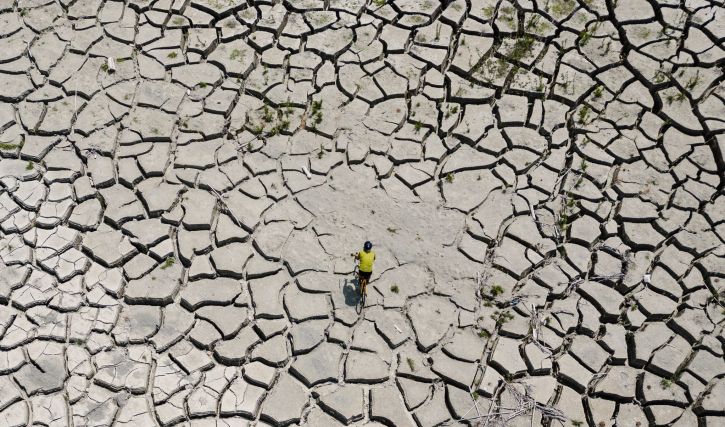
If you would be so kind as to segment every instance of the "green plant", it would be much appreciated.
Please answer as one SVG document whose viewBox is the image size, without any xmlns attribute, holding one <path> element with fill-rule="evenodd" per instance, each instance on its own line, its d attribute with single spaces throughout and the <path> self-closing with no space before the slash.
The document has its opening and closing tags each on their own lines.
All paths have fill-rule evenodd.
<svg viewBox="0 0 725 427">
<path fill-rule="evenodd" d="M 314 129 L 316 125 L 321 123 L 323 119 L 323 115 L 321 110 L 323 105 L 322 101 L 313 101 L 311 105 L 309 116 L 311 120 L 311 127 Z"/>
<path fill-rule="evenodd" d="M 178 16 L 172 20 L 172 22 L 175 26 L 179 26 L 183 25 L 184 21 L 184 20 L 182 17 Z"/>
<path fill-rule="evenodd" d="M 259 125 L 252 126 L 250 130 L 253 134 L 258 135 L 262 134 L 264 130 L 265 126 L 264 124 L 257 124 Z"/>
<path fill-rule="evenodd" d="M 397 294 L 399 293 L 399 289 L 398 285 L 394 284 L 395 285 L 392 285 L 390 289 L 393 293 Z"/>
<path fill-rule="evenodd" d="M 414 126 L 415 130 L 415 133 L 419 133 L 422 127 L 422 123 L 420 121 L 416 121 Z"/>
<path fill-rule="evenodd" d="M 598 85 L 593 92 L 593 93 L 594 98 L 601 98 L 601 97 L 603 93 L 603 87 L 602 85 Z"/>
<path fill-rule="evenodd" d="M 161 266 L 160 268 L 163 270 L 164 270 L 174 265 L 175 263 L 175 259 L 172 257 L 167 257 L 164 262 Z"/>
<path fill-rule="evenodd" d="M 105 62 L 101 64 L 100 68 L 102 72 L 108 73 L 109 67 L 107 63 L 108 62 Z"/>
<path fill-rule="evenodd" d="M 176 58 L 178 54 L 177 53 L 176 51 L 173 51 L 168 54 L 167 55 L 168 58 L 172 59 Z"/>
<path fill-rule="evenodd" d="M 243 58 L 243 53 L 241 50 L 237 49 L 233 49 L 229 57 L 230 60 L 234 60 Z"/>
<path fill-rule="evenodd" d="M 391 234 L 395 234 L 397 233 L 397 229 L 392 227 L 387 227 L 387 231 Z"/>
<path fill-rule="evenodd" d="M 479 337 L 487 339 L 491 337 L 491 333 L 484 329 L 483 329 L 478 332 Z"/>
<path fill-rule="evenodd" d="M 455 178 L 453 173 L 447 173 L 445 177 L 445 181 L 450 184 L 451 183 L 453 183 Z"/>
<path fill-rule="evenodd" d="M 555 0 L 549 6 L 550 10 L 555 17 L 561 17 L 569 15 L 573 11 L 577 4 L 575 0 Z"/>
<path fill-rule="evenodd" d="M 495 321 L 497 326 L 503 325 L 504 324 L 511 320 L 513 320 L 514 316 L 508 311 L 507 310 L 503 311 L 498 311 L 497 309 L 491 316 L 491 318 Z"/>
<path fill-rule="evenodd" d="M 585 104 L 579 109 L 578 114 L 578 122 L 581 124 L 585 124 L 587 123 L 590 111 L 590 107 L 586 104 Z"/>
<path fill-rule="evenodd" d="M 699 70 L 697 70 L 695 76 L 692 76 L 688 81 L 685 86 L 686 90 L 692 91 L 699 84 L 700 80 L 700 74 Z"/>
<path fill-rule="evenodd" d="M 654 75 L 653 80 L 656 84 L 662 83 L 665 81 L 667 76 L 666 73 L 661 70 L 657 70 Z"/>
<path fill-rule="evenodd" d="M 496 297 L 504 293 L 504 288 L 499 285 L 493 285 L 491 288 L 490 292 L 491 296 L 495 298 Z"/>
<path fill-rule="evenodd" d="M 386 4 L 386 0 L 373 0 L 373 2 L 377 7 L 381 7 L 385 5 Z"/>
<path fill-rule="evenodd" d="M 660 380 L 660 385 L 662 389 L 669 389 L 672 385 L 673 382 L 672 379 L 668 379 L 664 378 Z"/>
<path fill-rule="evenodd" d="M 535 30 L 539 29 L 541 16 L 539 15 L 533 15 L 527 22 L 525 27 L 528 31 Z"/>
<path fill-rule="evenodd" d="M 28 161 L 25 168 L 27 170 L 33 170 L 34 168 L 34 163 L 32 161 Z"/>
<path fill-rule="evenodd" d="M 650 28 L 644 27 L 640 27 L 638 33 L 639 38 L 648 39 L 652 32 Z"/>
<path fill-rule="evenodd" d="M 571 420 L 571 422 L 572 426 L 576 427 L 580 427 L 583 426 L 583 422 L 579 420 Z"/>
<path fill-rule="evenodd" d="M 263 105 L 263 111 L 262 120 L 267 123 L 269 123 L 273 120 L 274 116 L 272 111 L 271 111 L 267 105 Z"/>
<path fill-rule="evenodd" d="M 515 9 L 509 6 L 504 7 L 500 8 L 500 12 L 499 17 L 502 21 L 507 23 L 508 25 L 512 26 L 515 21 Z"/>
<path fill-rule="evenodd" d="M 589 43 L 594 34 L 597 30 L 599 25 L 598 21 L 597 23 L 595 23 L 592 29 L 587 29 L 580 32 L 579 37 L 579 44 L 580 46 L 584 46 Z"/>
<path fill-rule="evenodd" d="M 509 52 L 508 51 L 507 57 L 513 60 L 519 61 L 525 57 L 529 54 L 534 44 L 535 40 L 532 36 L 528 35 L 524 35 L 526 36 L 518 38 Z"/>
<path fill-rule="evenodd" d="M 17 144 L 7 143 L 0 143 L 0 150 L 13 150 L 19 147 Z"/>
</svg>

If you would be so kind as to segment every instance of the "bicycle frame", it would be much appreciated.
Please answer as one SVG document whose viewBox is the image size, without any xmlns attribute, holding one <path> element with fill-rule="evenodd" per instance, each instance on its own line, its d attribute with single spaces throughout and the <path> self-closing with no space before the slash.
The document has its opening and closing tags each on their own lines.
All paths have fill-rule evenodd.
<svg viewBox="0 0 725 427">
<path fill-rule="evenodd" d="M 367 279 L 363 279 L 360 274 L 359 265 L 356 263 L 354 270 L 354 273 L 358 281 L 358 284 L 360 288 L 360 294 L 363 299 L 365 298 L 366 294 L 366 289 L 368 284 L 368 280 Z"/>
</svg>

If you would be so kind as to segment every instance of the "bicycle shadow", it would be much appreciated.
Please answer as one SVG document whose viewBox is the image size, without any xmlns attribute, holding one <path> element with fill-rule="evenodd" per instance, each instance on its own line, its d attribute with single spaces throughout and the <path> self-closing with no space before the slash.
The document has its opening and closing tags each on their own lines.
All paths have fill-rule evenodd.
<svg viewBox="0 0 725 427">
<path fill-rule="evenodd" d="M 345 282 L 342 288 L 342 292 L 344 297 L 345 303 L 348 306 L 357 306 L 360 300 L 360 294 L 358 280 L 356 279 L 345 279 Z"/>
</svg>

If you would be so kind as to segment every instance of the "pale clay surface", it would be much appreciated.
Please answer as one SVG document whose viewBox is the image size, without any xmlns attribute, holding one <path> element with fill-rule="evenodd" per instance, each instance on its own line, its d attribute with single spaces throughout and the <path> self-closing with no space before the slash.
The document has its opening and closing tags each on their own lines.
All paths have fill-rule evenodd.
<svg viewBox="0 0 725 427">
<path fill-rule="evenodd" d="M 61 426 L 472 425 L 713 426 L 725 424 L 725 310 L 724 90 L 722 69 L 725 10 L 719 1 L 589 0 L 510 1 L 314 0 L 168 0 L 0 0 L 0 426 Z M 367 238 L 375 243 L 378 256 L 366 308 L 359 314 L 350 256 Z"/>
</svg>

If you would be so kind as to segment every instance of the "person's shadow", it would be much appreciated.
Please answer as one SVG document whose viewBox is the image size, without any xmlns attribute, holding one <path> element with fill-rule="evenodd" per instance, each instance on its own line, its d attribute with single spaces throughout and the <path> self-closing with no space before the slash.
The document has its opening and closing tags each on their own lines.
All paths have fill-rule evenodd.
<svg viewBox="0 0 725 427">
<path fill-rule="evenodd" d="M 358 280 L 356 279 L 350 279 L 346 278 L 344 284 L 342 288 L 343 295 L 345 300 L 345 304 L 349 306 L 357 306 L 361 297 L 360 296 Z"/>
</svg>

